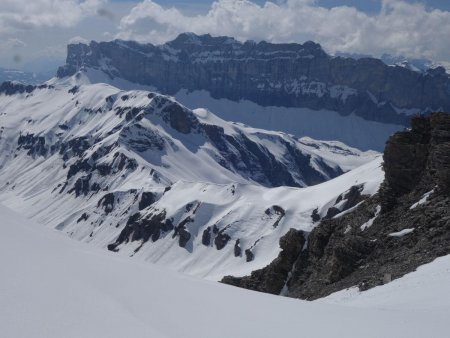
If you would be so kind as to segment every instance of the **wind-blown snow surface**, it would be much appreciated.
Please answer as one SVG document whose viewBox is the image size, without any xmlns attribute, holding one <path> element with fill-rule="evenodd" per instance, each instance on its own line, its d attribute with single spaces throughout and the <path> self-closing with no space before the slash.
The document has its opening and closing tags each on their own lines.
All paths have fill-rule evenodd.
<svg viewBox="0 0 450 338">
<path fill-rule="evenodd" d="M 0 337 L 5 338 L 41 338 L 66 337 L 102 338 L 127 337 L 245 337 L 250 338 L 303 336 L 308 337 L 397 337 L 446 337 L 448 333 L 448 312 L 450 308 L 445 296 L 450 294 L 450 260 L 445 257 L 391 284 L 368 291 L 364 301 L 354 306 L 301 301 L 249 291 L 185 276 L 148 264 L 139 263 L 68 239 L 60 234 L 24 218 L 0 205 L 0 264 L 2 271 L 0 282 Z M 377 297 L 369 297 L 374 292 L 378 292 Z"/>
<path fill-rule="evenodd" d="M 310 216 L 315 208 L 323 217 L 339 196 L 355 185 L 364 185 L 363 194 L 374 194 L 383 178 L 379 153 L 358 151 L 338 142 L 325 142 L 247 127 L 225 121 L 202 108 L 192 112 L 170 98 L 143 91 L 123 91 L 106 84 L 90 84 L 81 74 L 26 93 L 0 96 L 0 202 L 50 227 L 59 229 L 71 237 L 106 249 L 111 244 L 122 254 L 158 263 L 173 269 L 216 280 L 228 274 L 243 275 L 266 265 L 278 255 L 278 239 L 291 228 L 310 231 L 314 225 Z M 330 179 L 331 175 L 351 169 L 348 173 L 327 182 L 302 189 L 287 187 L 273 188 L 282 169 L 293 184 L 306 186 L 306 172 L 310 171 L 313 178 Z M 136 231 L 126 234 L 127 226 L 142 220 L 145 233 L 151 227 L 146 220 L 159 216 L 158 226 L 163 225 L 146 237 Z M 269 165 L 258 165 L 258 157 L 251 157 L 251 150 L 258 153 Z M 248 263 L 244 250 L 250 250 L 255 257 Z M 202 236 L 209 231 L 211 239 L 206 245 Z M 303 162 L 299 164 L 293 160 L 294 155 Z M 235 247 L 241 248 L 237 256 Z M 208 134 L 209 127 L 215 132 Z"/>
</svg>

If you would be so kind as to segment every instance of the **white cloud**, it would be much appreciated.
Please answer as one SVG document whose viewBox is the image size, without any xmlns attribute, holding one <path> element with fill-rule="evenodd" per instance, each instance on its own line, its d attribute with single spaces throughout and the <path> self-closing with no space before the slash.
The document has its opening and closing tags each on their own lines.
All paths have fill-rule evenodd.
<svg viewBox="0 0 450 338">
<path fill-rule="evenodd" d="M 5 41 L 4 46 L 7 48 L 16 48 L 14 49 L 22 48 L 26 47 L 26 43 L 21 40 L 17 38 L 9 38 Z"/>
<path fill-rule="evenodd" d="M 76 36 L 69 39 L 68 44 L 76 44 L 81 43 L 88 44 L 89 42 L 90 41 L 80 36 Z"/>
<path fill-rule="evenodd" d="M 84 17 L 88 15 L 96 14 L 98 9 L 107 1 L 105 0 L 15 0 L 0 0 L 0 34 L 10 34 L 18 31 L 43 27 L 71 27 L 75 25 Z"/>
<path fill-rule="evenodd" d="M 369 15 L 352 7 L 340 6 L 329 9 L 318 6 L 315 0 L 291 0 L 268 2 L 261 6 L 246 0 L 218 0 L 213 3 L 209 11 L 203 15 L 189 16 L 174 8 L 165 8 L 151 0 L 144 0 L 133 8 L 120 22 L 118 38 L 137 40 L 143 42 L 161 43 L 171 39 L 181 32 L 192 32 L 200 34 L 225 35 L 233 36 L 241 40 L 249 39 L 279 42 L 301 42 L 307 40 L 319 41 L 329 52 L 339 51 L 379 55 L 383 53 L 400 54 L 413 57 L 425 57 L 437 60 L 449 60 L 450 44 L 446 43 L 450 34 L 450 12 L 426 8 L 422 3 L 409 3 L 403 0 L 382 0 L 382 7 L 379 13 Z"/>
</svg>

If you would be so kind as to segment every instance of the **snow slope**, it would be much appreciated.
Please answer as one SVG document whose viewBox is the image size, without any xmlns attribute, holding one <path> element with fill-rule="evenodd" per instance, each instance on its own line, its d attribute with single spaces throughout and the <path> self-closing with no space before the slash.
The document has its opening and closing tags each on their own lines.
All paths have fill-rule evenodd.
<svg viewBox="0 0 450 338">
<path fill-rule="evenodd" d="M 362 152 L 338 142 L 327 142 L 295 137 L 284 133 L 260 130 L 225 121 L 205 109 L 189 110 L 168 97 L 144 91 L 123 91 L 106 84 L 90 84 L 88 79 L 81 73 L 73 77 L 48 83 L 29 92 L 20 92 L 19 88 L 6 88 L 9 94 L 0 95 L 0 202 L 39 222 L 63 232 L 75 239 L 191 274 L 217 280 L 228 274 L 243 275 L 264 266 L 276 257 L 279 251 L 278 240 L 291 228 L 310 231 L 314 225 L 311 215 L 315 209 L 323 217 L 334 204 L 337 198 L 355 185 L 361 185 L 363 194 L 374 194 L 383 178 L 378 152 Z M 277 185 L 307 185 L 308 181 L 326 180 L 345 171 L 349 171 L 333 180 L 302 189 Z"/>
<path fill-rule="evenodd" d="M 330 295 L 317 301 L 329 304 L 341 304 L 353 307 L 363 308 L 372 307 L 380 309 L 389 309 L 404 310 L 413 309 L 418 312 L 430 312 L 430 316 L 441 311 L 448 311 L 450 306 L 450 256 L 444 256 L 437 259 L 431 263 L 420 266 L 417 270 L 389 283 L 360 293 L 356 287 L 340 291 Z M 432 333 L 430 336 L 435 337 Z"/>
<path fill-rule="evenodd" d="M 153 265 L 138 263 L 69 239 L 58 233 L 33 222 L 0 205 L 0 264 L 2 271 L 0 282 L 0 334 L 2 338 L 105 337 L 187 337 L 285 337 L 301 335 L 308 337 L 409 337 L 448 337 L 448 312 L 450 308 L 448 301 L 435 302 L 437 292 L 448 296 L 450 260 L 446 257 L 427 266 L 427 275 L 414 273 L 407 276 L 415 276 L 418 285 L 405 282 L 402 289 L 385 287 L 376 300 L 368 296 L 362 306 L 314 303 L 258 293 L 184 276 Z M 439 290 L 431 294 L 427 285 L 430 280 L 439 282 L 429 286 L 439 286 Z M 404 298 L 406 293 L 424 296 Z M 376 304 L 386 301 L 382 308 Z"/>
</svg>

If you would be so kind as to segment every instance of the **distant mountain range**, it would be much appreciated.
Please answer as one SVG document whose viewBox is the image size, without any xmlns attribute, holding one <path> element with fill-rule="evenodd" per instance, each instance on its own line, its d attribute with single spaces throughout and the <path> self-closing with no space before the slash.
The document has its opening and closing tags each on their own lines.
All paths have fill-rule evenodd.
<svg viewBox="0 0 450 338">
<path fill-rule="evenodd" d="M 49 80 L 52 76 L 51 74 L 47 74 L 30 72 L 21 70 L 11 69 L 0 68 L 0 83 L 7 81 L 12 81 L 19 82 L 25 84 L 39 84 Z"/>
<path fill-rule="evenodd" d="M 382 61 L 374 58 L 362 58 L 358 59 L 329 56 L 318 43 L 310 42 L 299 44 L 277 44 L 249 41 L 242 43 L 230 37 L 216 37 L 186 33 L 178 36 L 175 40 L 159 46 L 119 40 L 107 42 L 68 45 L 67 64 L 58 70 L 58 77 L 71 76 L 80 69 L 101 71 L 110 82 L 116 79 L 123 79 L 131 83 L 150 86 L 165 94 L 175 95 L 177 99 L 189 106 L 212 108 L 222 117 L 262 128 L 282 130 L 300 136 L 308 136 L 325 139 L 336 139 L 364 149 L 373 148 L 382 149 L 386 138 L 394 131 L 408 125 L 409 115 L 439 110 L 450 110 L 450 79 L 444 68 L 440 67 L 418 72 L 404 66 L 389 66 Z M 244 113 L 233 113 L 233 102 L 254 104 Z M 363 134 L 353 138 L 353 132 Z M 253 115 L 248 116 L 250 108 Z"/>
</svg>

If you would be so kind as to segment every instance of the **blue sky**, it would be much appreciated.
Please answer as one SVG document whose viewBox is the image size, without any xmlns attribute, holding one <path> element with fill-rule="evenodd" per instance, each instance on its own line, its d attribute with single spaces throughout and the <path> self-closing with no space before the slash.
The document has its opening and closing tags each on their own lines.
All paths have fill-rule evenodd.
<svg viewBox="0 0 450 338">
<path fill-rule="evenodd" d="M 445 43 L 450 35 L 450 0 L 274 0 L 270 6 L 264 6 L 266 0 L 254 0 L 250 2 L 242 0 L 216 0 L 216 6 L 212 7 L 213 0 L 60 0 L 56 1 L 34 0 L 32 7 L 29 0 L 0 0 L 0 67 L 29 69 L 34 70 L 63 63 L 68 43 L 79 41 L 105 41 L 117 38 L 155 44 L 163 43 L 186 31 L 191 31 L 199 34 L 226 35 L 242 40 L 250 39 L 277 42 L 302 42 L 312 40 L 320 43 L 328 53 L 342 52 L 366 54 L 377 56 L 385 53 L 417 58 L 426 58 L 450 63 L 450 44 Z"/>
</svg>

